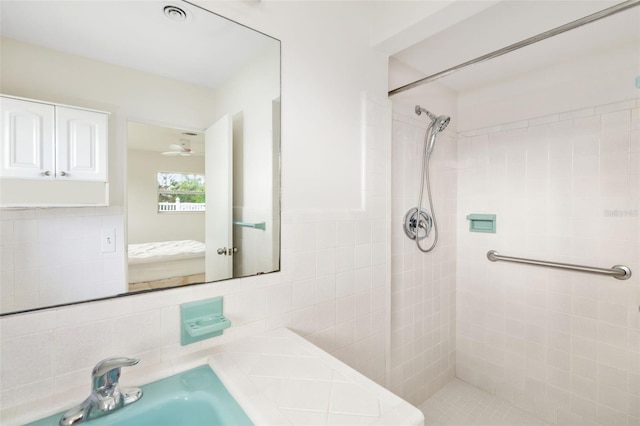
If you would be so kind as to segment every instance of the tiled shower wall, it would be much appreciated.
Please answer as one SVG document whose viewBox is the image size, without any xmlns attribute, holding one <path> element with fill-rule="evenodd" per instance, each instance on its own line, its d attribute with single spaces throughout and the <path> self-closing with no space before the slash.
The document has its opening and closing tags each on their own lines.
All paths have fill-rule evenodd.
<svg viewBox="0 0 640 426">
<path fill-rule="evenodd" d="M 640 217 L 640 101 L 634 99 L 612 104 L 592 107 L 465 133 L 458 138 L 458 235 L 456 372 L 459 378 L 505 398 L 517 406 L 535 414 L 552 424 L 640 425 Z M 486 252 L 492 248 L 505 255 L 605 267 L 621 264 L 629 265 L 634 275 L 624 282 L 609 277 L 501 262 L 493 263 L 486 260 Z M 497 213 L 497 234 L 469 233 L 465 216 L 470 213 Z"/>
<path fill-rule="evenodd" d="M 456 155 L 455 130 L 450 129 L 439 135 L 431 160 L 431 182 L 437 219 L 440 233 L 438 245 L 431 253 L 418 252 L 414 241 L 407 238 L 401 224 L 403 216 L 409 209 L 417 206 L 424 136 L 427 123 L 426 119 L 419 120 L 399 113 L 393 115 L 392 177 L 392 235 L 391 356 L 391 390 L 415 405 L 419 405 L 454 376 L 455 368 L 455 312 L 456 248 L 456 172 L 455 165 Z M 425 189 L 423 206 L 428 206 Z M 412 113 L 413 108 L 404 108 Z"/>
</svg>

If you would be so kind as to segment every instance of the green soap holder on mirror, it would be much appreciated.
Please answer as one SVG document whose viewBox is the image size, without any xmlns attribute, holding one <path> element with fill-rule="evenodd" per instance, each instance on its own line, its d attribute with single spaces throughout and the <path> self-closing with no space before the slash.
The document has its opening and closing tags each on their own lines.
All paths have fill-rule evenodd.
<svg viewBox="0 0 640 426">
<path fill-rule="evenodd" d="M 223 334 L 223 330 L 231 326 L 231 321 L 224 317 L 223 313 L 223 301 L 222 297 L 215 297 L 215 298 L 181 304 L 181 345 L 186 345 L 210 338 L 218 336 Z"/>
</svg>

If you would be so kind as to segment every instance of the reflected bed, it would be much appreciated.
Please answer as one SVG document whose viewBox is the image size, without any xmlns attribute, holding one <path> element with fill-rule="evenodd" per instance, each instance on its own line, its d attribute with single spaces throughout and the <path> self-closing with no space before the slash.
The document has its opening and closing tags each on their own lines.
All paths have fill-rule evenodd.
<svg viewBox="0 0 640 426">
<path fill-rule="evenodd" d="M 178 241 L 168 241 L 133 244 L 128 244 L 128 273 L 129 291 L 137 291 L 146 289 L 188 284 L 198 282 L 204 282 L 205 260 L 205 243 L 193 240 L 182 240 Z"/>
</svg>

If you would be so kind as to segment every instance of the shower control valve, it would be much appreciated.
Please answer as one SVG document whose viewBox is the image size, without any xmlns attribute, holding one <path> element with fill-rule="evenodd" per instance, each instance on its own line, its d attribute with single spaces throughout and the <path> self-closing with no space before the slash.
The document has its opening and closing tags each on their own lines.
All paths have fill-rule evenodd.
<svg viewBox="0 0 640 426">
<path fill-rule="evenodd" d="M 405 215 L 403 219 L 403 228 L 407 237 L 413 240 L 417 239 L 420 240 L 427 238 L 429 235 L 433 225 L 433 221 L 431 216 L 426 211 L 421 209 L 418 215 L 418 208 L 411 208 Z"/>
</svg>

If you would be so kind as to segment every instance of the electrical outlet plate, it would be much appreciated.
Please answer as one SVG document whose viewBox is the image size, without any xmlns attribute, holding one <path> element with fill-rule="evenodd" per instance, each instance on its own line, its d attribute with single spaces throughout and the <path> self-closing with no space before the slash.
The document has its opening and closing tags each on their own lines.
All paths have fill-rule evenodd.
<svg viewBox="0 0 640 426">
<path fill-rule="evenodd" d="M 115 228 L 106 228 L 102 230 L 102 237 L 101 244 L 103 253 L 116 252 L 116 233 Z"/>
</svg>

